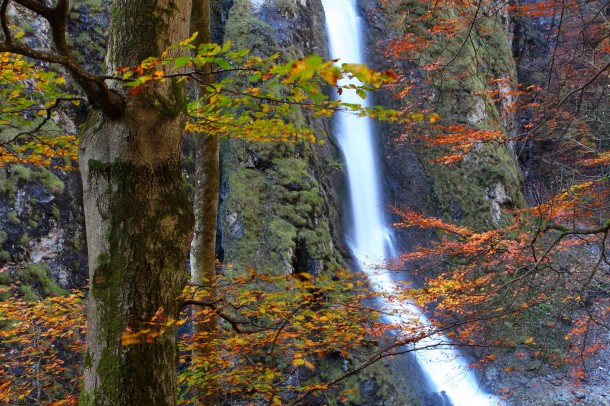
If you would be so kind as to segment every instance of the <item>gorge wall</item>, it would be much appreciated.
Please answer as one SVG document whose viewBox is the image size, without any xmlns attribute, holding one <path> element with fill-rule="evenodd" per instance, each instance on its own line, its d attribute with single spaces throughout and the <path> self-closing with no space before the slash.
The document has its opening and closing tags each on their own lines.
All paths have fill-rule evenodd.
<svg viewBox="0 0 610 406">
<path fill-rule="evenodd" d="M 241 140 L 228 140 L 223 143 L 222 160 L 220 220 L 219 240 L 223 262 L 243 266 L 248 265 L 261 272 L 289 274 L 307 272 L 315 275 L 342 265 L 343 260 L 338 248 L 341 244 L 341 224 L 338 197 L 341 173 L 337 164 L 339 158 L 335 148 L 327 136 L 328 122 L 313 119 L 302 113 L 295 113 L 291 121 L 313 128 L 318 136 L 318 143 L 260 143 Z M 231 40 L 236 48 L 250 48 L 254 54 L 268 56 L 281 49 L 284 61 L 299 58 L 312 53 L 326 54 L 322 8 L 319 2 L 296 3 L 289 7 L 289 2 L 267 3 L 256 6 L 247 1 L 236 1 L 230 12 L 226 27 L 226 39 Z"/>
</svg>

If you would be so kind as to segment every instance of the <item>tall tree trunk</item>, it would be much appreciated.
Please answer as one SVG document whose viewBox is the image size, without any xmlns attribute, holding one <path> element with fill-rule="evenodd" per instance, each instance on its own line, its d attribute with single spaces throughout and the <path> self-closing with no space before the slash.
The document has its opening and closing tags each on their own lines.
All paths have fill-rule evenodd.
<svg viewBox="0 0 610 406">
<path fill-rule="evenodd" d="M 180 148 L 183 134 L 185 96 L 184 85 L 168 80 L 145 87 L 140 95 L 128 96 L 119 84 L 114 90 L 125 97 L 126 109 L 121 118 L 112 120 L 96 109 L 91 112 L 80 146 L 80 160 L 83 180 L 90 277 L 87 341 L 84 370 L 83 404 L 108 405 L 173 405 L 176 401 L 176 333 L 171 329 L 151 342 L 128 346 L 121 346 L 121 334 L 127 327 L 137 330 L 162 309 L 164 318 L 178 318 L 179 309 L 178 298 L 184 282 L 184 266 L 187 259 L 193 224 L 192 210 L 183 188 L 181 175 Z M 160 55 L 167 47 L 188 37 L 191 0 L 115 0 L 112 7 L 109 44 L 106 61 L 109 74 L 120 66 L 134 66 L 147 57 Z"/>
<path fill-rule="evenodd" d="M 196 184 L 194 195 L 195 228 L 191 247 L 190 262 L 192 283 L 202 287 L 206 295 L 214 296 L 213 286 L 215 275 L 216 258 L 215 254 L 216 236 L 219 195 L 219 151 L 220 143 L 218 137 L 200 133 L 195 135 L 196 152 L 195 157 L 195 176 Z M 210 0 L 193 0 L 193 4 L 191 20 L 191 31 L 199 33 L 195 45 L 211 42 Z M 193 326 L 193 335 L 204 337 L 209 341 L 213 340 L 217 326 L 217 319 L 213 317 L 203 321 L 195 316 Z M 215 388 L 215 382 L 208 380 L 206 384 L 207 388 L 198 388 L 198 403 L 204 405 L 213 405 L 218 403 L 218 397 Z M 215 350 L 208 346 L 206 350 L 201 350 L 196 346 L 193 355 L 193 361 L 195 365 L 202 365 L 202 361 L 211 361 L 215 356 Z M 214 82 L 214 75 L 206 75 L 201 78 L 204 83 L 195 90 L 199 96 L 208 91 L 206 84 Z M 199 66 L 199 70 L 208 70 L 208 66 Z M 194 308 L 195 314 L 203 310 L 199 308 Z"/>
<path fill-rule="evenodd" d="M 191 248 L 191 273 L 193 283 L 204 286 L 209 284 L 204 281 L 212 281 L 215 275 L 215 254 L 216 232 L 219 192 L 219 137 L 209 136 L 205 134 L 197 134 L 195 139 L 196 143 L 196 184 L 194 196 L 195 224 L 194 236 Z M 196 45 L 211 42 L 210 25 L 210 11 L 209 0 L 193 0 L 192 30 L 200 33 L 196 40 Z M 206 83 L 213 83 L 215 79 L 213 75 L 206 75 L 201 78 Z M 204 94 L 207 90 L 204 83 L 196 90 L 199 95 Z M 210 68 L 202 65 L 199 69 L 205 70 Z"/>
</svg>

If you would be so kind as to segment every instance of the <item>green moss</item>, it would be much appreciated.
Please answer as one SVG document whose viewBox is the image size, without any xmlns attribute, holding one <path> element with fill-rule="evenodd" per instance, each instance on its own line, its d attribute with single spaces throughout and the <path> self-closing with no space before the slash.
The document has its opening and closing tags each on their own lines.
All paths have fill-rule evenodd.
<svg viewBox="0 0 610 406">
<path fill-rule="evenodd" d="M 344 359 L 337 357 L 327 357 L 324 363 L 319 363 L 318 374 L 318 378 L 322 381 L 328 382 L 344 374 Z M 347 398 L 346 404 L 353 405 L 362 405 L 363 400 L 359 388 L 360 387 L 358 375 L 348 377 L 346 380 L 341 382 L 340 389 L 343 393 Z M 336 405 L 339 403 L 333 403 Z"/>
<path fill-rule="evenodd" d="M 501 183 L 509 198 L 505 205 L 509 209 L 522 207 L 525 203 L 520 190 L 521 178 L 519 170 L 505 146 L 488 144 L 473 152 L 464 161 L 448 166 L 434 163 L 427 159 L 425 166 L 427 174 L 433 181 L 433 187 L 435 199 L 433 203 L 441 213 L 445 219 L 456 220 L 465 225 L 480 230 L 496 227 L 491 215 L 491 204 L 489 200 L 489 192 L 495 190 L 497 183 Z M 501 224 L 510 221 L 510 215 L 502 213 Z M 427 153 L 419 151 L 422 155 Z"/>
<path fill-rule="evenodd" d="M 503 130 L 501 116 L 495 100 L 483 92 L 496 89 L 494 84 L 490 85 L 490 79 L 508 79 L 508 84 L 516 79 L 516 72 L 512 58 L 512 54 L 505 29 L 498 16 L 482 20 L 484 27 L 481 35 L 472 35 L 466 40 L 467 30 L 449 38 L 439 38 L 419 56 L 425 62 L 439 61 L 447 66 L 430 78 L 433 85 L 428 91 L 435 96 L 434 107 L 441 117 L 441 125 L 463 124 L 474 130 Z M 522 175 L 505 144 L 488 143 L 479 145 L 462 161 L 449 166 L 433 163 L 432 159 L 448 153 L 448 149 L 418 144 L 416 151 L 424 165 L 427 176 L 431 182 L 434 195 L 430 197 L 430 203 L 445 219 L 456 221 L 479 230 L 498 226 L 492 213 L 493 194 L 499 182 L 510 199 L 502 205 L 508 209 L 524 207 L 524 199 L 521 193 Z M 402 10 L 412 24 L 409 29 L 416 32 L 437 23 L 432 13 L 428 20 L 418 20 L 420 16 L 426 15 L 428 9 L 409 6 Z M 438 17 L 449 20 L 460 18 L 451 7 Z M 503 213 L 499 224 L 510 222 L 510 215 Z M 422 127 L 422 131 L 434 138 L 434 131 L 428 127 Z"/>
<path fill-rule="evenodd" d="M 103 116 L 104 118 L 102 111 L 94 106 L 89 109 L 89 112 L 85 121 L 79 126 L 81 136 L 90 131 L 94 134 L 98 133 L 101 129 L 103 125 L 104 121 Z"/>
<path fill-rule="evenodd" d="M 61 214 L 59 209 L 54 205 L 53 206 L 51 210 L 51 214 L 53 218 L 57 221 L 60 221 Z"/>
<path fill-rule="evenodd" d="M 74 248 L 78 251 L 80 251 L 82 247 L 82 240 L 80 237 L 80 235 L 76 235 L 72 240 L 72 244 Z"/>
<path fill-rule="evenodd" d="M 297 11 L 297 7 L 296 0 L 272 0 L 272 5 L 278 9 L 279 13 L 288 17 L 294 17 Z"/>
<path fill-rule="evenodd" d="M 21 284 L 20 286 L 19 284 L 19 291 L 23 298 L 25 302 L 32 302 L 40 300 L 40 297 L 36 291 L 30 286 L 25 284 Z"/>
<path fill-rule="evenodd" d="M 409 376 L 397 376 L 393 372 L 404 366 L 387 360 L 381 360 L 369 366 L 358 374 L 352 376 L 341 382 L 335 390 L 347 398 L 345 402 L 329 403 L 330 404 L 365 405 L 372 395 L 381 404 L 392 404 L 397 401 L 400 405 L 421 406 L 420 402 L 410 385 Z M 352 352 L 347 360 L 337 357 L 327 357 L 324 363 L 319 364 L 316 379 L 328 382 L 344 374 L 346 360 L 350 366 L 357 365 L 365 359 L 368 353 L 361 350 L 357 352 Z M 363 393 L 362 389 L 364 385 L 372 392 Z"/>
<path fill-rule="evenodd" d="M 46 264 L 32 264 L 24 268 L 18 269 L 15 273 L 15 280 L 22 282 L 22 286 L 30 286 L 44 296 L 60 296 L 68 293 L 65 289 L 61 288 L 53 279 L 51 279 L 49 270 Z"/>
<path fill-rule="evenodd" d="M 12 210 L 7 213 L 7 218 L 12 224 L 17 225 L 21 223 L 20 219 L 19 219 L 17 214 L 16 211 Z"/>
<path fill-rule="evenodd" d="M 275 247 L 279 250 L 293 250 L 296 248 L 297 236 L 297 227 L 285 220 L 280 218 L 274 218 L 269 225 L 269 242 L 270 246 Z"/>
<path fill-rule="evenodd" d="M 2 272 L 0 272 L 0 285 L 9 285 L 14 282 L 15 278 L 11 271 L 10 270 L 6 270 Z"/>
<path fill-rule="evenodd" d="M 121 375 L 121 369 L 120 358 L 109 350 L 105 349 L 99 361 L 97 368 L 97 372 L 100 379 L 100 385 L 97 389 L 106 396 L 111 399 L 115 399 L 119 398 L 117 391 L 120 386 L 119 383 L 119 378 Z"/>
<path fill-rule="evenodd" d="M 225 256 L 229 262 L 252 266 L 262 272 L 281 273 L 295 264 L 297 251 L 305 253 L 318 262 L 327 270 L 335 269 L 341 261 L 339 254 L 332 249 L 330 229 L 323 218 L 326 205 L 322 189 L 308 167 L 308 161 L 303 157 L 294 156 L 295 147 L 281 144 L 271 144 L 255 145 L 239 141 L 230 141 L 232 158 L 248 160 L 253 153 L 258 162 L 268 162 L 268 168 L 260 170 L 241 166 L 236 162 L 223 164 L 227 184 L 229 189 L 221 210 L 230 213 L 237 213 L 237 219 L 233 214 L 223 225 L 225 237 Z M 240 235 L 236 235 L 235 230 L 239 230 Z"/>
<path fill-rule="evenodd" d="M 275 38 L 275 30 L 269 25 L 253 17 L 253 8 L 250 0 L 236 0 L 230 12 L 226 27 L 226 37 L 233 42 L 235 49 L 251 49 L 255 54 L 270 55 L 276 52 L 278 48 Z"/>
<path fill-rule="evenodd" d="M 29 236 L 25 233 L 23 233 L 20 237 L 20 244 L 25 247 L 26 246 L 29 244 L 30 240 Z"/>
<path fill-rule="evenodd" d="M 92 393 L 86 393 L 83 389 L 79 395 L 79 405 L 86 406 L 94 406 L 94 398 Z"/>
<path fill-rule="evenodd" d="M 10 169 L 11 169 L 11 175 L 16 177 L 20 180 L 22 180 L 26 182 L 30 181 L 33 175 L 33 170 L 24 165 L 12 165 Z"/>
<path fill-rule="evenodd" d="M 49 188 L 51 192 L 58 195 L 63 193 L 65 188 L 65 184 L 62 180 L 49 170 L 45 168 L 41 168 L 41 171 L 36 175 L 40 180 L 42 184 Z"/>
<path fill-rule="evenodd" d="M 6 172 L 6 168 L 0 168 L 0 193 L 6 194 L 13 198 L 17 190 L 16 182 L 9 178 Z"/>
<path fill-rule="evenodd" d="M 84 368 L 90 368 L 93 366 L 91 354 L 89 351 L 86 351 L 84 356 L 83 365 Z"/>
<path fill-rule="evenodd" d="M 6 285 L 0 284 L 0 302 L 4 302 L 8 300 L 12 297 L 11 289 L 10 286 Z M 0 328 L 2 327 L 1 324 L 2 324 L 0 321 Z"/>
<path fill-rule="evenodd" d="M 362 373 L 360 377 L 361 382 L 366 382 L 374 380 L 376 389 L 376 396 L 381 399 L 390 400 L 392 396 L 400 395 L 400 404 L 414 406 L 423 406 L 421 402 L 411 386 L 413 382 L 409 382 L 410 377 L 405 375 L 397 376 L 395 371 L 405 367 L 398 362 L 394 362 L 391 360 L 381 360 L 366 368 Z"/>
</svg>

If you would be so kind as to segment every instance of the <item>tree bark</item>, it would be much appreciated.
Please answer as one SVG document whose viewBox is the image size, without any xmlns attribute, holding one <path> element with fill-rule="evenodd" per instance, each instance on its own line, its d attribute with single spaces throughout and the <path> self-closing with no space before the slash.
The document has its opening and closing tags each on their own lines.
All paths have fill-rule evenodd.
<svg viewBox="0 0 610 406">
<path fill-rule="evenodd" d="M 80 145 L 80 160 L 83 184 L 90 276 L 87 341 L 87 349 L 84 364 L 84 383 L 81 403 L 95 405 L 175 405 L 177 396 L 176 383 L 176 331 L 170 329 L 150 342 L 127 346 L 121 346 L 121 333 L 127 328 L 138 330 L 144 327 L 144 323 L 162 311 L 165 318 L 177 318 L 179 313 L 178 299 L 185 279 L 184 271 L 193 224 L 192 209 L 182 186 L 180 149 L 184 125 L 185 90 L 183 85 L 167 80 L 144 87 L 142 93 L 136 96 L 127 96 L 120 83 L 112 89 L 125 98 L 125 112 L 119 119 L 112 119 L 99 110 L 91 110 Z M 190 0 L 118 0 L 113 3 L 108 52 L 106 60 L 108 74 L 120 66 L 134 66 L 147 57 L 158 56 L 170 46 L 187 38 L 189 33 Z"/>
<path fill-rule="evenodd" d="M 202 286 L 209 286 L 215 275 L 215 255 L 216 233 L 219 193 L 219 138 L 198 133 L 195 138 L 196 145 L 195 170 L 196 185 L 194 195 L 195 225 L 194 236 L 191 247 L 191 273 L 193 283 Z M 192 30 L 199 33 L 195 45 L 211 42 L 210 25 L 210 15 L 209 0 L 193 0 Z M 213 83 L 215 79 L 213 75 L 206 75 L 201 78 L 206 83 Z M 197 89 L 198 95 L 204 94 L 207 90 L 204 84 Z M 202 66 L 197 68 L 205 71 L 206 66 Z"/>
<path fill-rule="evenodd" d="M 191 277 L 192 283 L 201 287 L 206 296 L 214 296 L 214 280 L 216 273 L 216 235 L 219 195 L 219 158 L 220 142 L 218 137 L 208 135 L 203 133 L 195 134 L 195 177 L 194 200 L 195 226 L 190 255 Z M 193 0 L 191 20 L 191 31 L 199 33 L 194 44 L 198 45 L 211 42 L 210 0 Z M 213 317 L 204 321 L 195 316 L 193 320 L 193 334 L 196 340 L 198 336 L 213 341 L 217 327 L 217 318 Z M 205 388 L 196 388 L 197 392 L 198 403 L 202 405 L 214 405 L 218 403 L 218 395 L 215 389 L 216 383 L 208 380 Z M 202 365 L 202 361 L 212 361 L 216 354 L 213 348 L 207 347 L 207 351 L 196 346 L 193 352 L 192 362 L 196 365 Z M 206 75 L 201 78 L 204 83 L 196 89 L 197 96 L 203 95 L 207 90 L 205 85 L 215 81 L 215 77 L 211 75 Z M 202 307 L 194 306 L 193 310 L 195 314 L 202 311 Z M 206 71 L 209 66 L 197 66 L 199 70 Z"/>
</svg>

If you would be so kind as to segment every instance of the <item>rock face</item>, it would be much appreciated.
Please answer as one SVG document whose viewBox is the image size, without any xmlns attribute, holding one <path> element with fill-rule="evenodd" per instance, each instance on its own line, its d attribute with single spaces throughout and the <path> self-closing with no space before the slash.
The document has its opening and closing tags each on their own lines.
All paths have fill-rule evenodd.
<svg viewBox="0 0 610 406">
<path fill-rule="evenodd" d="M 7 269 L 0 277 L 0 288 L 15 284 L 22 295 L 31 300 L 51 294 L 58 294 L 64 289 L 79 288 L 85 285 L 87 276 L 86 261 L 86 243 L 82 208 L 80 176 L 77 168 L 69 170 L 21 165 L 12 165 L 0 168 L 0 268 Z M 69 30 L 71 40 L 79 50 L 81 59 L 89 69 L 101 65 L 105 36 L 102 28 L 107 20 L 104 13 L 107 4 L 90 1 L 76 3 L 71 10 Z M 50 30 L 46 20 L 36 18 L 23 10 L 19 11 L 27 45 L 35 48 L 48 46 Z M 84 117 L 85 110 L 61 111 L 54 119 L 57 125 L 72 134 L 77 133 L 78 124 Z M 64 167 L 66 162 L 55 161 L 54 165 Z M 13 9 L 9 13 L 18 11 Z"/>
<path fill-rule="evenodd" d="M 227 140 L 223 146 L 219 242 L 224 263 L 252 267 L 260 272 L 289 274 L 307 272 L 315 275 L 339 267 L 343 261 L 339 249 L 342 240 L 338 193 L 342 173 L 335 164 L 339 154 L 327 136 L 328 122 L 312 119 L 304 114 L 294 114 L 291 120 L 314 129 L 324 145 L 305 143 L 257 143 L 240 140 Z M 226 38 L 233 41 L 236 48 L 250 48 L 254 54 L 269 55 L 281 49 L 284 59 L 290 60 L 314 53 L 325 55 L 326 51 L 323 10 L 320 2 L 311 0 L 306 2 L 269 2 L 253 4 L 248 1 L 236 1 L 230 12 L 226 28 Z"/>
<path fill-rule="evenodd" d="M 372 67 L 376 69 L 394 68 L 400 71 L 419 87 L 412 96 L 399 100 L 389 93 L 381 94 L 379 101 L 385 105 L 413 110 L 433 108 L 439 114 L 443 125 L 467 125 L 476 129 L 502 131 L 510 137 L 515 130 L 514 115 L 509 109 L 511 101 L 509 91 L 516 77 L 507 27 L 501 22 L 489 35 L 462 46 L 459 38 L 439 42 L 425 51 L 427 59 L 432 60 L 447 49 L 455 52 L 456 56 L 440 79 L 430 79 L 426 71 L 411 62 L 389 63 L 387 54 L 388 40 L 408 34 L 405 27 L 398 22 L 395 11 L 374 0 L 360 0 L 359 4 L 368 27 L 368 49 L 375 50 L 369 54 Z M 478 229 L 492 228 L 506 220 L 498 209 L 523 207 L 524 201 L 521 193 L 522 177 L 510 146 L 493 143 L 478 146 L 460 162 L 448 166 L 431 162 L 438 152 L 420 143 L 399 141 L 406 136 L 404 128 L 386 126 L 382 129 L 383 139 L 383 153 L 387 171 L 387 201 L 396 206 L 404 206 L 436 215 Z M 482 94 L 491 90 L 505 96 L 493 103 Z M 489 77 L 507 78 L 495 85 L 487 85 Z M 408 248 L 413 243 L 405 240 L 414 236 L 404 236 L 402 246 Z M 471 62 L 479 56 L 485 60 L 475 64 Z"/>
<path fill-rule="evenodd" d="M 3 277 L 0 281 L 0 285 L 20 284 L 24 294 L 30 292 L 29 283 L 33 278 L 40 289 L 31 293 L 39 295 L 48 294 L 42 286 L 51 285 L 50 277 L 65 289 L 83 286 L 85 282 L 86 243 L 84 235 L 82 210 L 78 198 L 80 187 L 80 180 L 77 172 L 65 171 L 52 171 L 45 168 L 33 168 L 20 165 L 14 165 L 0 169 L 0 267 L 6 267 L 9 277 Z M 43 271 L 37 272 L 24 279 L 18 276 L 29 272 L 32 266 Z"/>
</svg>

